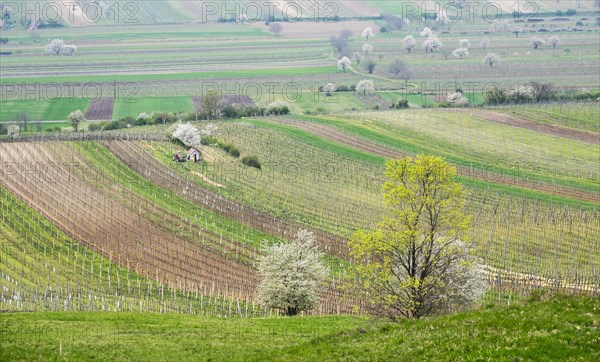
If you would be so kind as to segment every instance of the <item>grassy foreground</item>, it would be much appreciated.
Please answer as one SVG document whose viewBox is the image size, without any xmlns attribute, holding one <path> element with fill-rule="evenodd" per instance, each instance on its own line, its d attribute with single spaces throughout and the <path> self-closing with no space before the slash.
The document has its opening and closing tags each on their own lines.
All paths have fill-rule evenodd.
<svg viewBox="0 0 600 362">
<path fill-rule="evenodd" d="M 481 310 L 454 315 L 393 324 L 378 320 L 343 316 L 282 318 L 278 319 L 212 319 L 181 315 L 96 313 L 34 313 L 0 314 L 0 360 L 132 360 L 136 361 L 191 360 L 301 360 L 305 361 L 354 360 L 436 360 L 491 360 L 495 361 L 550 360 L 600 360 L 600 299 L 557 297 L 545 302 L 531 302 L 502 308 L 489 306 Z"/>
</svg>

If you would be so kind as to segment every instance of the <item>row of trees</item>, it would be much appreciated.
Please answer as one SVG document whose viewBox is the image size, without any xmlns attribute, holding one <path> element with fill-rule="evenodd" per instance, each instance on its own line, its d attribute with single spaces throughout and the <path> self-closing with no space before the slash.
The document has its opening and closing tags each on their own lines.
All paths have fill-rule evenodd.
<svg viewBox="0 0 600 362">
<path fill-rule="evenodd" d="M 484 100 L 487 105 L 496 105 L 508 103 L 523 103 L 547 101 L 554 98 L 557 92 L 555 88 L 549 83 L 529 82 L 521 85 L 516 85 L 505 89 L 498 86 L 495 86 L 484 91 Z"/>
</svg>

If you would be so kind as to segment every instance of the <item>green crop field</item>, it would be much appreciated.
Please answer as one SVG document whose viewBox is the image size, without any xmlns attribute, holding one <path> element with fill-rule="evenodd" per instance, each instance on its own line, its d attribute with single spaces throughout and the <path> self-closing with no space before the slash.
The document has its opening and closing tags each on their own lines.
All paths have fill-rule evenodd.
<svg viewBox="0 0 600 362">
<path fill-rule="evenodd" d="M 33 121 L 66 121 L 68 114 L 78 109 L 85 113 L 87 109 L 89 101 L 85 99 L 77 98 L 58 98 L 47 100 L 34 100 L 4 101 L 0 102 L 1 111 L 0 121 L 5 122 L 13 121 L 18 113 L 25 113 Z"/>
<path fill-rule="evenodd" d="M 247 1 L 81 1 L 73 5 L 43 0 L 0 2 L 0 360 L 202 360 L 279 361 L 298 360 L 449 360 L 599 360 L 600 201 L 599 6 L 595 0 L 515 2 L 481 0 L 472 6 L 461 1 L 301 1 L 271 5 Z M 352 253 L 353 236 L 358 230 L 373 231 L 389 210 L 384 198 L 386 160 L 419 155 L 438 156 L 454 168 L 469 225 L 459 236 L 478 269 L 459 293 L 476 295 L 474 302 L 443 306 L 420 319 L 390 321 L 375 315 L 383 310 L 360 289 L 365 281 L 356 265 L 375 260 Z M 261 261 L 277 243 L 289 243 L 303 229 L 313 234 L 325 269 L 311 308 L 298 314 L 263 302 Z M 67 123 L 67 116 L 78 109 L 84 114 L 77 127 Z M 305 273 L 305 265 L 299 262 L 291 277 Z"/>
<path fill-rule="evenodd" d="M 140 113 L 145 112 L 149 114 L 154 111 L 173 112 L 190 112 L 194 110 L 193 103 L 190 97 L 147 97 L 145 98 L 136 98 L 126 99 L 119 102 L 115 103 L 113 114 L 113 119 L 124 118 L 130 116 L 137 117 Z"/>
</svg>

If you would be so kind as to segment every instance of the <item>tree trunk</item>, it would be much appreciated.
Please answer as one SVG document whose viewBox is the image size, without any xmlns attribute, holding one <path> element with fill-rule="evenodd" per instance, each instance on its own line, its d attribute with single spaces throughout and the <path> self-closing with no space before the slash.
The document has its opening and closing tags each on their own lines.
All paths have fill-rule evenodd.
<svg viewBox="0 0 600 362">
<path fill-rule="evenodd" d="M 289 316 L 295 316 L 299 313 L 298 312 L 297 308 L 289 307 L 288 307 L 286 311 L 286 314 Z"/>
</svg>

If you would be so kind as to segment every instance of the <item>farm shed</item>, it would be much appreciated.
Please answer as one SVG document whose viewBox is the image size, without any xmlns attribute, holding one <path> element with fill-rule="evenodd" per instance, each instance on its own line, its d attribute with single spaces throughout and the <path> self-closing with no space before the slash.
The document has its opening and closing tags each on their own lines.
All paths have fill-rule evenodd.
<svg viewBox="0 0 600 362">
<path fill-rule="evenodd" d="M 198 162 L 202 161 L 202 157 L 200 151 L 194 148 L 191 148 L 188 152 L 187 157 L 188 161 Z"/>
</svg>

